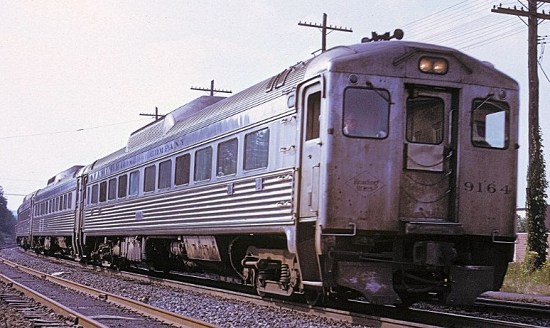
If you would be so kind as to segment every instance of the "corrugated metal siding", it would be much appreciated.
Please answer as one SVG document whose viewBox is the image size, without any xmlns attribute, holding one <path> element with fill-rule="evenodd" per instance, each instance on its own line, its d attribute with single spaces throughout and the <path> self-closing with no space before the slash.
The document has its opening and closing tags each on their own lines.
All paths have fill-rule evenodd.
<svg viewBox="0 0 550 328">
<path fill-rule="evenodd" d="M 28 206 L 24 209 L 20 209 L 20 210 L 18 214 L 18 219 L 15 228 L 16 232 L 16 236 L 28 236 L 30 233 L 30 226 L 31 210 Z"/>
<path fill-rule="evenodd" d="M 39 218 L 35 218 L 33 221 L 33 234 L 36 236 L 71 236 L 73 232 L 74 226 L 74 211 L 68 210 L 57 214 Z"/>
<path fill-rule="evenodd" d="M 177 191 L 128 201 L 124 204 L 119 203 L 115 206 L 103 206 L 99 209 L 87 209 L 85 225 L 83 230 L 85 234 L 124 234 L 130 231 L 165 231 L 165 234 L 177 234 L 189 228 L 206 227 L 211 229 L 274 225 L 288 225 L 293 224 L 292 208 L 292 193 L 293 179 L 289 171 L 274 173 L 263 177 L 263 190 L 256 190 L 256 178 L 248 178 L 232 182 L 234 193 L 228 196 L 228 183 L 221 183 L 209 186 Z M 143 218 L 136 217 L 137 212 L 143 213 Z"/>
</svg>

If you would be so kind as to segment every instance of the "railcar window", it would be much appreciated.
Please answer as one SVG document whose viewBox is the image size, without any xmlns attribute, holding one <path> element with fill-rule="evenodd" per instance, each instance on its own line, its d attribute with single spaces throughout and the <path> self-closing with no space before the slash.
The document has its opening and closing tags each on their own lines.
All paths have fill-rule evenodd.
<svg viewBox="0 0 550 328">
<path fill-rule="evenodd" d="M 176 158 L 175 169 L 175 185 L 177 186 L 190 183 L 189 182 L 190 170 L 190 156 L 189 154 L 186 154 L 179 156 Z"/>
<path fill-rule="evenodd" d="M 91 199 L 91 203 L 93 204 L 97 204 L 98 202 L 99 189 L 99 185 L 96 184 L 92 186 Z"/>
<path fill-rule="evenodd" d="M 421 97 L 409 98 L 407 101 L 407 128 L 406 137 L 409 142 L 431 144 L 440 144 L 443 140 L 444 112 L 444 101 L 440 98 L 419 96 Z"/>
<path fill-rule="evenodd" d="M 107 198 L 107 182 L 105 181 L 100 183 L 99 192 L 99 201 L 101 202 L 105 202 Z"/>
<path fill-rule="evenodd" d="M 388 134 L 388 129 L 390 102 L 390 96 L 388 90 L 357 88 L 346 88 L 344 95 L 343 124 L 343 134 L 349 137 L 372 138 L 385 138 Z"/>
<path fill-rule="evenodd" d="M 151 166 L 146 167 L 144 173 L 144 187 L 143 191 L 146 192 L 154 191 L 155 189 L 156 170 L 156 166 L 155 165 L 151 165 Z"/>
<path fill-rule="evenodd" d="M 503 149 L 508 147 L 509 135 L 509 108 L 507 103 L 494 101 L 489 101 L 485 99 L 478 99 L 473 101 L 472 126 L 472 143 L 478 147 Z"/>
<path fill-rule="evenodd" d="M 118 198 L 122 198 L 126 197 L 127 194 L 128 176 L 125 174 L 118 177 Z"/>
<path fill-rule="evenodd" d="M 158 187 L 159 189 L 163 189 L 170 188 L 171 186 L 172 163 L 172 160 L 167 160 L 165 161 L 164 161 L 159 164 L 158 183 Z"/>
<path fill-rule="evenodd" d="M 237 169 L 238 147 L 238 142 L 236 138 L 223 142 L 218 145 L 217 162 L 217 176 L 223 176 L 236 174 Z"/>
<path fill-rule="evenodd" d="M 129 191 L 129 195 L 138 195 L 139 191 L 139 187 L 140 173 L 139 171 L 135 171 L 130 173 Z"/>
<path fill-rule="evenodd" d="M 117 189 L 117 179 L 115 178 L 110 178 L 108 184 L 108 194 L 107 198 L 108 200 L 112 200 L 116 199 Z"/>
<path fill-rule="evenodd" d="M 207 147 L 202 149 L 197 150 L 195 154 L 195 158 L 194 181 L 202 181 L 211 179 L 212 163 L 212 147 Z"/>
<path fill-rule="evenodd" d="M 321 103 L 321 92 L 316 92 L 308 96 L 307 105 L 307 115 L 306 136 L 306 140 L 309 140 L 319 138 L 320 132 L 320 120 L 319 122 Z"/>
<path fill-rule="evenodd" d="M 68 208 L 71 209 L 72 209 L 73 205 L 72 207 L 72 192 L 68 194 Z"/>
<path fill-rule="evenodd" d="M 247 134 L 245 135 L 244 164 L 244 170 L 251 170 L 261 168 L 265 168 L 268 166 L 269 144 L 269 140 L 270 132 L 268 128 L 266 128 L 261 130 Z"/>
</svg>

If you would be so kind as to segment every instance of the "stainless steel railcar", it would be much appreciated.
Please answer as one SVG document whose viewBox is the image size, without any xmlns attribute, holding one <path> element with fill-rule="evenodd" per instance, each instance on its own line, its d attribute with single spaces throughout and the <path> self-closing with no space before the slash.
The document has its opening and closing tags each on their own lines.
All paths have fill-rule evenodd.
<svg viewBox="0 0 550 328">
<path fill-rule="evenodd" d="M 65 237 L 65 244 L 54 246 L 76 256 L 122 266 L 129 262 L 145 262 L 162 269 L 214 273 L 219 277 L 255 286 L 259 293 L 290 295 L 303 292 L 314 302 L 318 296 L 335 294 L 355 297 L 360 295 L 375 304 L 404 304 L 427 297 L 438 297 L 445 303 L 468 304 L 483 291 L 500 289 L 508 263 L 512 259 L 515 227 L 518 105 L 518 84 L 492 66 L 449 48 L 413 42 L 396 41 L 368 43 L 333 48 L 310 60 L 293 65 L 277 75 L 228 98 L 201 97 L 132 134 L 126 147 L 82 169 L 71 181 L 74 202 L 72 236 L 49 230 L 49 238 Z M 18 230 L 18 238 L 25 238 L 25 230 Z"/>
</svg>

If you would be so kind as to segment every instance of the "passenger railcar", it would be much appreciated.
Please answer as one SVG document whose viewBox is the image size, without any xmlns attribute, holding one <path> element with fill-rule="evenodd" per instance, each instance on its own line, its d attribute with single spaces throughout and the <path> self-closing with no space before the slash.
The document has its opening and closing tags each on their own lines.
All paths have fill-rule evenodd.
<svg viewBox="0 0 550 328">
<path fill-rule="evenodd" d="M 21 223 L 31 221 L 30 229 L 17 229 L 21 244 L 30 238 L 37 247 L 62 251 L 74 256 L 122 267 L 130 263 L 147 263 L 159 269 L 209 273 L 221 278 L 254 286 L 260 294 L 305 294 L 311 301 L 333 294 L 349 297 L 361 296 L 375 304 L 405 304 L 427 297 L 437 297 L 445 303 L 469 304 L 483 291 L 499 289 L 513 252 L 515 229 L 518 105 L 518 84 L 490 65 L 450 48 L 414 42 L 390 41 L 335 47 L 228 98 L 203 96 L 131 134 L 127 146 L 77 171 L 61 186 L 61 181 L 31 195 L 20 211 Z M 28 217 L 28 200 L 34 209 Z"/>
</svg>

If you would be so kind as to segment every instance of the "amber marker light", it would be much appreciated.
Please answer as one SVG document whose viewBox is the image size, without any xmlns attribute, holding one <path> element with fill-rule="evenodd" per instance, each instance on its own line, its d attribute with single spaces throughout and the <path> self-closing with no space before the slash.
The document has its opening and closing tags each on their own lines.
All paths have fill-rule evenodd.
<svg viewBox="0 0 550 328">
<path fill-rule="evenodd" d="M 446 74 L 448 70 L 448 61 L 442 58 L 428 57 L 421 57 L 418 66 L 420 70 L 425 73 L 432 74 Z"/>
</svg>

